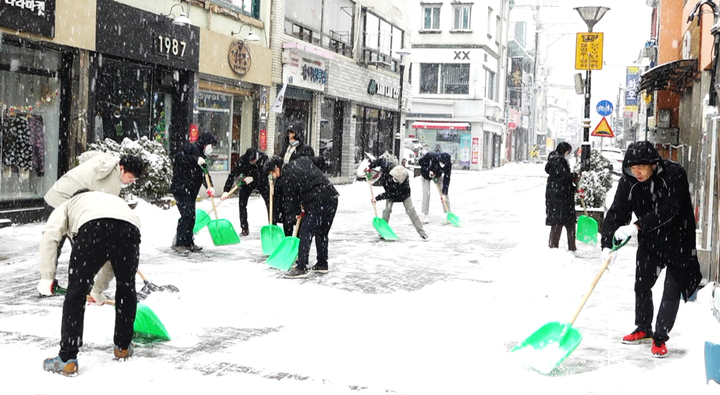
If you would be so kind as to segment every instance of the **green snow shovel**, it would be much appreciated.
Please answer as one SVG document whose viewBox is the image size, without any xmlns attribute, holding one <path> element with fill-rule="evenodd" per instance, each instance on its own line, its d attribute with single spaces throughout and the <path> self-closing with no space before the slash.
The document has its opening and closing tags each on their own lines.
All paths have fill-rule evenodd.
<svg viewBox="0 0 720 395">
<path fill-rule="evenodd" d="M 584 211 L 584 215 L 579 215 L 577 222 L 576 236 L 579 241 L 589 244 L 596 245 L 597 243 L 598 228 L 598 224 L 596 220 L 588 215 L 585 202 L 581 192 L 580 192 L 580 200 Z"/>
<path fill-rule="evenodd" d="M 196 219 L 195 224 L 193 229 L 193 233 L 195 234 L 204 228 L 211 220 L 209 213 L 205 211 L 200 209 L 196 209 Z M 238 182 L 227 194 L 232 195 L 239 186 L 241 182 Z M 222 199 L 218 206 L 224 201 Z"/>
<path fill-rule="evenodd" d="M 461 223 L 460 219 L 454 214 L 450 212 L 449 208 L 447 204 L 447 203 L 443 197 L 442 191 L 438 182 L 436 178 L 433 178 L 433 182 L 434 182 L 436 186 L 442 202 L 443 204 L 444 209 L 447 214 L 447 220 L 451 223 L 457 227 L 460 227 Z"/>
<path fill-rule="evenodd" d="M 366 177 L 370 190 L 373 207 L 375 213 L 375 217 L 373 219 L 373 226 L 383 239 L 388 240 L 398 240 L 398 236 L 394 232 L 386 221 L 382 218 L 377 216 L 377 211 L 376 204 L 374 200 L 374 195 L 371 181 L 372 173 L 366 173 Z"/>
<path fill-rule="evenodd" d="M 133 339 L 141 343 L 151 343 L 170 340 L 170 337 L 164 325 L 150 307 L 142 303 L 138 302 L 137 307 L 133 330 Z M 116 304 L 114 300 L 108 300 L 104 303 L 113 306 Z M 91 300 L 88 294 L 88 301 L 92 301 Z"/>
<path fill-rule="evenodd" d="M 240 243 L 240 239 L 231 222 L 226 219 L 219 219 L 218 216 L 213 196 L 210 196 L 214 214 L 215 216 L 215 220 L 211 220 L 207 225 L 208 230 L 215 246 L 229 245 Z M 208 186 L 211 185 L 207 168 L 204 168 L 206 181 Z"/>
<path fill-rule="evenodd" d="M 267 265 L 271 266 L 284 271 L 288 271 L 291 267 L 297 258 L 300 239 L 297 236 L 302 218 L 301 214 L 297 219 L 295 228 L 291 237 L 285 237 L 282 241 L 269 256 L 266 262 Z"/>
<path fill-rule="evenodd" d="M 598 282 L 612 260 L 611 258 L 604 262 L 578 308 L 569 323 L 555 322 L 547 323 L 515 347 L 510 351 L 521 353 L 524 360 L 524 365 L 544 374 L 548 374 L 571 354 L 579 345 L 582 339 L 582 335 L 580 331 L 572 326 Z M 625 245 L 631 239 L 628 238 L 620 244 L 614 244 L 612 248 L 613 252 Z"/>
<path fill-rule="evenodd" d="M 260 233 L 262 249 L 263 254 L 270 256 L 285 238 L 284 231 L 277 225 L 273 224 L 273 211 L 274 189 L 274 181 L 270 175 L 269 186 L 270 184 L 270 195 L 269 218 L 269 224 L 262 227 Z"/>
</svg>

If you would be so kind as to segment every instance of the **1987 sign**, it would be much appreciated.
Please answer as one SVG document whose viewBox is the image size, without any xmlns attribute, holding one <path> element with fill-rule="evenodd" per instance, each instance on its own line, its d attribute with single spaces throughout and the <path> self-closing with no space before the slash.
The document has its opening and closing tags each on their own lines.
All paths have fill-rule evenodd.
<svg viewBox="0 0 720 395">
<path fill-rule="evenodd" d="M 187 44 L 185 41 L 180 41 L 174 38 L 169 37 L 161 35 L 158 35 L 158 46 L 157 48 L 159 53 L 163 55 L 171 55 L 179 57 L 184 57 L 185 52 Z"/>
</svg>

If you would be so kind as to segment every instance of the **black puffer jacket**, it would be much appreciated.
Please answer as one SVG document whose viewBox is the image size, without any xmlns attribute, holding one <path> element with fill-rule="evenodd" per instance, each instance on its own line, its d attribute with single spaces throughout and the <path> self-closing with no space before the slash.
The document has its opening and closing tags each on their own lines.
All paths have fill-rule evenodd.
<svg viewBox="0 0 720 395">
<path fill-rule="evenodd" d="M 253 184 L 249 184 L 259 190 L 265 185 L 269 185 L 268 179 L 267 175 L 263 173 L 263 167 L 267 161 L 268 158 L 266 154 L 250 146 L 242 156 L 240 156 L 235 166 L 226 180 L 223 191 L 228 192 L 232 189 L 233 185 L 241 180 L 241 176 L 253 178 Z M 251 160 L 257 158 L 257 162 L 253 164 Z"/>
<path fill-rule="evenodd" d="M 307 211 L 311 211 L 330 202 L 331 198 L 340 195 L 332 184 L 317 166 L 313 162 L 311 158 L 301 157 L 282 166 L 280 178 L 278 180 L 282 194 L 282 205 L 285 218 L 293 218 L 301 213 L 301 204 Z"/>
<path fill-rule="evenodd" d="M 452 159 L 449 153 L 428 152 L 417 161 L 419 162 L 421 175 L 427 180 L 431 180 L 430 172 L 433 172 L 436 178 L 443 177 L 443 184 L 442 193 L 447 196 L 449 188 L 452 166 Z M 443 167 L 439 166 L 442 162 Z"/>
<path fill-rule="evenodd" d="M 391 170 L 397 166 L 383 157 L 380 157 L 370 162 L 368 166 L 370 168 L 381 167 L 381 176 L 374 184 L 385 188 L 385 192 L 378 195 L 374 198 L 378 201 L 386 199 L 396 202 L 402 202 L 411 196 L 411 191 L 408 177 L 401 183 L 396 182 L 390 174 Z"/>
<path fill-rule="evenodd" d="M 204 149 L 208 144 L 216 145 L 217 141 L 211 133 L 207 132 L 202 132 L 199 136 L 197 141 L 193 143 L 186 142 L 184 146 L 175 153 L 174 159 L 173 176 L 171 186 L 171 192 L 175 195 L 189 195 L 194 196 L 198 195 L 201 185 L 207 186 L 203 169 L 197 162 L 199 157 L 205 158 Z"/>
<path fill-rule="evenodd" d="M 548 175 L 545 194 L 546 208 L 546 225 L 550 226 L 557 225 L 564 225 L 576 223 L 576 217 L 574 201 L 574 197 L 576 189 L 574 182 L 575 174 L 571 172 L 568 162 L 555 150 L 550 153 L 545 168 L 545 170 Z"/>
<path fill-rule="evenodd" d="M 641 229 L 637 236 L 639 245 L 656 259 L 660 266 L 668 266 L 682 287 L 683 294 L 686 299 L 694 292 L 702 277 L 696 255 L 695 244 L 695 233 L 696 225 L 686 171 L 678 164 L 668 160 L 663 160 L 650 142 L 644 141 L 631 144 L 627 149 L 623 163 L 624 173 L 619 181 L 613 204 L 607 213 L 602 225 L 602 248 L 611 248 L 613 235 L 617 228 L 630 223 L 633 212 L 637 218 L 636 224 Z M 639 182 L 630 171 L 630 167 L 638 164 L 658 164 L 651 177 L 643 182 Z"/>
</svg>

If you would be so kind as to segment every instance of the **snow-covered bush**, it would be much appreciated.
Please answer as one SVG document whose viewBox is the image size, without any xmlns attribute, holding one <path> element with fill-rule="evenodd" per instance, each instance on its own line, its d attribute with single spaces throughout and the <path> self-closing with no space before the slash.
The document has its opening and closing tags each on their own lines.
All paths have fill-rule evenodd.
<svg viewBox="0 0 720 395">
<path fill-rule="evenodd" d="M 144 173 L 134 184 L 122 190 L 121 196 L 136 195 L 147 200 L 155 200 L 164 196 L 169 193 L 172 177 L 172 165 L 168 156 L 160 142 L 151 140 L 146 137 L 142 137 L 136 141 L 125 138 L 120 145 L 112 139 L 106 139 L 102 142 L 89 144 L 89 149 L 105 152 L 111 152 L 120 157 L 124 155 L 136 155 L 140 157 L 145 165 Z"/>
<path fill-rule="evenodd" d="M 590 166 L 588 170 L 582 172 L 578 186 L 578 191 L 582 191 L 587 208 L 603 208 L 608 190 L 612 187 L 612 175 L 613 165 L 609 160 L 605 158 L 596 150 L 591 150 L 590 161 Z M 573 171 L 580 175 L 581 161 L 578 160 Z M 581 206 L 580 196 L 576 193 L 575 200 L 576 206 Z"/>
</svg>

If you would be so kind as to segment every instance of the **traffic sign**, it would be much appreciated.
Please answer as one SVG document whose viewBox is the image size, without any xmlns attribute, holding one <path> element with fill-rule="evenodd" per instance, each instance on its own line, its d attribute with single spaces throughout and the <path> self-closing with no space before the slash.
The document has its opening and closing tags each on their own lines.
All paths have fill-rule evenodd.
<svg viewBox="0 0 720 395">
<path fill-rule="evenodd" d="M 601 70 L 603 63 L 603 33 L 598 33 L 589 32 L 585 33 L 577 33 L 576 38 L 576 49 L 575 70 Z"/>
<path fill-rule="evenodd" d="M 606 100 L 601 100 L 596 106 L 596 110 L 599 115 L 604 116 L 608 116 L 612 113 L 614 109 L 613 105 L 610 101 Z"/>
<path fill-rule="evenodd" d="M 591 134 L 591 136 L 604 137 L 615 137 L 615 136 L 606 118 L 605 119 L 604 115 L 602 119 Z"/>
</svg>

